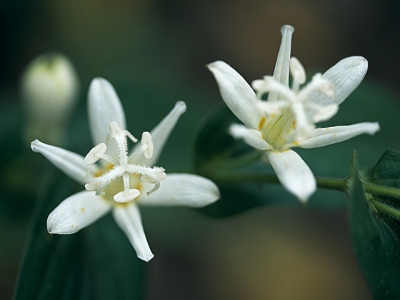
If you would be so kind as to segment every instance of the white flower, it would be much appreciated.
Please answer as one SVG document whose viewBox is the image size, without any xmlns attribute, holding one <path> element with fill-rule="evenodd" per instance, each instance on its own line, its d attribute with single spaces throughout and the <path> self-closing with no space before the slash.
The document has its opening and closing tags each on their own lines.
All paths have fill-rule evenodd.
<svg viewBox="0 0 400 300">
<path fill-rule="evenodd" d="M 67 150 L 42 143 L 38 139 L 32 142 L 31 147 L 33 151 L 41 153 L 52 162 L 55 166 L 80 183 L 85 185 L 86 191 L 79 192 L 65 199 L 49 216 L 47 222 L 48 232 L 52 234 L 72 234 L 89 225 L 111 210 L 116 222 L 125 233 L 136 251 L 139 258 L 148 262 L 153 256 L 145 236 L 137 204 L 150 205 L 183 205 L 193 207 L 199 207 L 207 205 L 219 199 L 219 190 L 213 182 L 200 176 L 188 174 L 170 174 L 166 176 L 163 168 L 154 166 L 168 137 L 180 116 L 185 112 L 186 106 L 184 102 L 177 102 L 173 110 L 150 132 L 142 132 L 141 143 L 136 145 L 128 155 L 127 137 L 133 142 L 137 142 L 136 138 L 125 129 L 125 115 L 117 94 L 109 82 L 101 78 L 93 79 L 90 87 L 88 104 L 91 133 L 95 145 L 85 157 Z"/>
<path fill-rule="evenodd" d="M 30 141 L 34 138 L 40 138 L 47 142 L 58 144 L 63 140 L 64 127 L 69 118 L 71 112 L 75 105 L 77 99 L 79 88 L 78 78 L 72 63 L 64 56 L 58 53 L 48 53 L 38 57 L 31 62 L 26 69 L 23 74 L 21 82 L 21 92 L 24 106 L 27 116 L 27 123 L 25 131 L 26 140 Z"/>
<path fill-rule="evenodd" d="M 316 191 L 316 181 L 310 169 L 297 153 L 290 149 L 293 147 L 310 148 L 320 147 L 340 142 L 364 133 L 373 134 L 379 130 L 379 123 L 361 123 L 348 126 L 342 126 L 323 128 L 315 128 L 315 123 L 331 118 L 338 111 L 338 105 L 360 84 L 366 73 L 368 64 L 365 58 L 357 56 L 349 57 L 342 60 L 323 74 L 316 74 L 308 84 L 300 88 L 306 81 L 305 71 L 300 63 L 296 58 L 290 57 L 291 47 L 291 39 L 294 28 L 287 25 L 282 27 L 282 41 L 273 76 L 266 76 L 261 80 L 254 81 L 253 86 L 257 94 L 253 90 L 240 74 L 224 62 L 218 61 L 207 65 L 216 78 L 223 99 L 231 110 L 245 125 L 232 124 L 229 129 L 230 134 L 235 138 L 240 138 L 250 145 L 265 152 L 263 158 L 271 164 L 284 187 L 304 202 Z M 289 71 L 293 77 L 291 89 L 289 85 Z M 262 99 L 264 93 L 268 93 L 267 102 Z"/>
</svg>

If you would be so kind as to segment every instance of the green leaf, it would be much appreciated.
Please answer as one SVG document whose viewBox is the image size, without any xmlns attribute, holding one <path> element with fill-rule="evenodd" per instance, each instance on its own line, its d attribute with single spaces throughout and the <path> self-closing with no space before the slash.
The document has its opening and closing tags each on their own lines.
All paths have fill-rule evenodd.
<svg viewBox="0 0 400 300">
<path fill-rule="evenodd" d="M 352 169 L 352 173 L 347 194 L 350 200 L 350 216 L 351 232 L 357 258 L 363 273 L 370 287 L 375 299 L 400 299 L 400 241 L 396 233 L 391 229 L 391 225 L 399 226 L 396 224 L 390 224 L 394 221 L 385 216 L 381 216 L 375 213 L 367 199 L 363 186 L 358 174 L 355 157 L 354 156 Z"/>
<path fill-rule="evenodd" d="M 228 133 L 228 128 L 231 123 L 239 122 L 232 112 L 228 109 L 226 105 L 220 104 L 205 115 L 199 125 L 195 134 L 195 141 L 193 146 L 192 153 L 194 168 L 200 172 L 204 169 L 208 168 L 214 162 L 222 161 L 231 157 L 252 149 L 243 143 L 237 143 Z"/>
<path fill-rule="evenodd" d="M 127 238 L 116 225 L 110 214 L 76 234 L 70 235 L 49 235 L 46 230 L 46 220 L 48 215 L 63 199 L 72 194 L 76 185 L 62 174 L 47 176 L 44 184 L 40 187 L 38 203 L 33 221 L 29 240 L 27 244 L 14 299 L 143 299 L 144 293 L 144 263 L 137 258 L 134 250 Z"/>
<path fill-rule="evenodd" d="M 378 162 L 371 170 L 368 178 L 370 182 L 379 185 L 396 188 L 400 188 L 400 151 L 392 149 L 388 149 L 382 156 Z"/>
</svg>

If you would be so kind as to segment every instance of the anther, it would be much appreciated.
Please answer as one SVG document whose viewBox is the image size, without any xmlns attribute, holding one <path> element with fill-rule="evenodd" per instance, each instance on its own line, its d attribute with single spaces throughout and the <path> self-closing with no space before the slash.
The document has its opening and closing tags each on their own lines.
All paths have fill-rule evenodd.
<svg viewBox="0 0 400 300">
<path fill-rule="evenodd" d="M 143 154 L 147 159 L 151 159 L 153 155 L 154 149 L 154 143 L 151 136 L 149 132 L 143 132 L 142 134 L 141 145 L 143 146 L 147 146 L 143 152 Z"/>
<path fill-rule="evenodd" d="M 86 165 L 90 165 L 95 163 L 102 157 L 98 156 L 101 155 L 105 153 L 107 149 L 107 148 L 106 144 L 102 143 L 99 144 L 91 149 L 87 155 L 85 156 L 84 161 Z"/>
<path fill-rule="evenodd" d="M 121 203 L 125 203 L 133 200 L 139 196 L 140 195 L 140 191 L 137 189 L 131 189 L 129 190 L 120 192 L 114 195 L 114 197 L 113 197 L 115 201 Z"/>
</svg>

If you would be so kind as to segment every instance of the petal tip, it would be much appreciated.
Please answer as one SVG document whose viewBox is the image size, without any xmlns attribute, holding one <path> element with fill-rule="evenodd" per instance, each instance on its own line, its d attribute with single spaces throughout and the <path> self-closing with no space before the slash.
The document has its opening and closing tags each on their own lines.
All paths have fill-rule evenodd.
<svg viewBox="0 0 400 300">
<path fill-rule="evenodd" d="M 38 148 L 37 147 L 39 143 L 42 143 L 37 139 L 36 139 L 30 143 L 31 150 L 35 152 L 39 152 Z"/>
<path fill-rule="evenodd" d="M 185 112 L 186 112 L 187 107 L 185 102 L 183 101 L 177 101 L 175 105 L 175 107 L 180 113 L 181 114 Z"/>
<path fill-rule="evenodd" d="M 139 254 L 136 256 L 140 259 L 146 262 L 149 262 L 154 256 L 154 254 L 150 252 L 150 253 L 145 254 L 145 255 Z"/>
<path fill-rule="evenodd" d="M 210 63 L 206 65 L 209 70 L 212 71 L 214 70 L 212 69 L 217 69 L 222 68 L 228 65 L 223 61 L 219 60 L 217 60 L 217 61 Z"/>
</svg>

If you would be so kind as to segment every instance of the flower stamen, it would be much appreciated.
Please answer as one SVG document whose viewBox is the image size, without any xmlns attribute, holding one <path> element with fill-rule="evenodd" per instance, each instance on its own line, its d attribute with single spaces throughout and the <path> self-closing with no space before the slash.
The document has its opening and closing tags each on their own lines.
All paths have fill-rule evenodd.
<svg viewBox="0 0 400 300">
<path fill-rule="evenodd" d="M 154 188 L 147 193 L 150 194 L 157 190 L 160 186 L 160 182 L 166 178 L 165 170 L 163 168 L 143 166 L 134 163 L 135 159 L 142 153 L 146 159 L 151 159 L 154 152 L 154 142 L 149 132 L 143 132 L 141 142 L 141 147 L 128 157 L 127 144 L 127 137 L 134 142 L 138 141 L 130 132 L 121 129 L 116 122 L 109 123 L 109 132 L 106 142 L 108 145 L 112 139 L 115 143 L 117 154 L 115 158 L 105 152 L 109 149 L 105 143 L 101 143 L 90 150 L 85 159 L 85 164 L 94 164 L 101 158 L 114 165 L 111 169 L 102 171 L 99 176 L 94 176 L 92 172 L 87 172 L 86 179 L 88 182 L 85 186 L 86 190 L 96 191 L 96 195 L 106 195 L 107 198 L 111 198 L 120 203 L 129 202 L 140 196 L 141 192 L 136 188 L 131 188 L 131 175 L 140 175 L 141 181 L 154 184 Z M 113 183 L 118 177 L 122 177 L 123 190 L 114 194 L 116 188 L 120 189 L 120 183 Z M 104 189 L 111 184 L 113 184 L 113 188 Z M 106 194 L 113 193 L 110 195 Z"/>
</svg>

